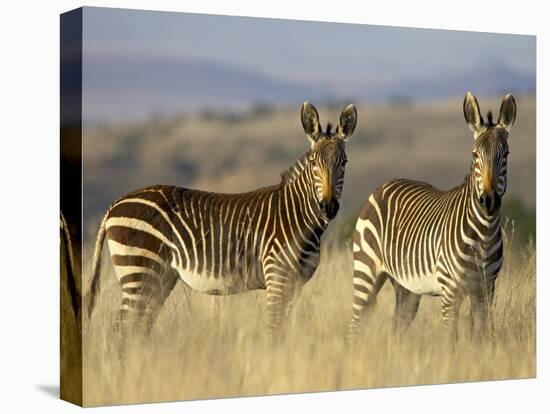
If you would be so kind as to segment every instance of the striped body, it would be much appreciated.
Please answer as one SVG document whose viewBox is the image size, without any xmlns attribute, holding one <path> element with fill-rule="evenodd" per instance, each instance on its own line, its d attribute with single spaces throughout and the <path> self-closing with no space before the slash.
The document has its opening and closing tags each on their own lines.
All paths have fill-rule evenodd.
<svg viewBox="0 0 550 414">
<path fill-rule="evenodd" d="M 440 296 L 446 291 L 450 293 L 458 289 L 469 291 L 477 285 L 481 274 L 493 279 L 502 265 L 502 240 L 498 215 L 489 219 L 484 216 L 472 197 L 471 178 L 466 183 L 450 191 L 440 191 L 425 183 L 403 180 L 395 180 L 384 185 L 370 197 L 357 222 L 354 238 L 354 250 L 357 254 L 356 270 L 362 267 L 361 252 L 371 247 L 367 241 L 374 237 L 375 244 L 369 254 L 383 271 L 393 275 L 402 286 L 414 293 Z"/>
<path fill-rule="evenodd" d="M 442 296 L 443 320 L 453 319 L 462 299 L 472 293 L 476 299 L 482 301 L 488 289 L 492 291 L 503 260 L 500 214 L 489 219 L 483 215 L 472 196 L 473 179 L 468 177 L 466 183 L 449 191 L 440 191 L 425 183 L 406 180 L 394 180 L 383 185 L 370 196 L 357 221 L 353 244 L 354 260 L 354 321 L 358 321 L 363 308 L 367 303 L 370 295 L 375 295 L 389 275 L 397 289 L 404 289 L 414 295 Z M 420 301 L 418 296 L 408 301 Z M 418 307 L 417 302 L 412 310 Z"/>
<path fill-rule="evenodd" d="M 308 173 L 303 173 L 290 183 L 241 194 L 219 194 L 168 186 L 154 186 L 131 193 L 115 202 L 107 214 L 105 224 L 107 240 L 115 271 L 123 290 L 122 312 L 139 308 L 154 294 L 157 300 L 163 300 L 157 291 L 162 288 L 167 297 L 177 278 L 194 290 L 214 295 L 234 294 L 252 290 L 268 288 L 274 300 L 281 300 L 290 284 L 302 285 L 312 276 L 319 262 L 321 236 L 328 223 L 318 207 L 312 192 L 303 194 L 298 191 L 306 183 Z"/>
<path fill-rule="evenodd" d="M 122 277 L 128 273 L 128 266 L 135 263 L 128 260 L 128 256 L 145 257 L 174 272 L 191 288 L 208 294 L 230 294 L 266 288 L 264 270 L 276 265 L 297 270 L 307 279 L 311 276 L 319 261 L 320 237 L 327 223 L 313 205 L 309 211 L 297 213 L 296 207 L 309 202 L 294 191 L 295 187 L 291 185 L 270 187 L 246 194 L 218 194 L 167 186 L 153 186 L 130 194 L 116 202 L 110 209 L 106 223 L 108 243 L 118 274 Z"/>
<path fill-rule="evenodd" d="M 330 127 L 327 132 L 311 136 L 312 148 L 284 174 L 280 184 L 241 194 L 223 194 L 163 185 L 152 186 L 130 193 L 114 202 L 103 219 L 96 243 L 89 314 L 93 308 L 98 288 L 102 242 L 106 237 L 116 274 L 123 291 L 121 308 L 122 322 L 145 318 L 149 328 L 178 279 L 192 289 L 211 295 L 227 295 L 261 289 L 267 290 L 267 310 L 269 326 L 274 329 L 280 325 L 302 287 L 312 276 L 319 264 L 321 237 L 329 222 L 337 214 L 343 184 L 345 157 L 343 137 L 330 132 Z M 303 116 L 313 116 L 313 106 L 304 103 Z"/>
<path fill-rule="evenodd" d="M 370 195 L 357 220 L 353 242 L 353 279 L 354 291 L 351 322 L 349 326 L 348 340 L 352 339 L 358 330 L 362 314 L 375 300 L 377 294 L 385 282 L 389 278 L 395 290 L 396 300 L 394 327 L 408 328 L 417 313 L 421 295 L 441 296 L 443 323 L 456 325 L 456 318 L 460 305 L 465 297 L 470 296 L 474 326 L 483 330 L 494 294 L 496 279 L 503 262 L 503 243 L 500 225 L 500 204 L 506 188 L 507 159 L 508 151 L 507 140 L 510 123 L 493 124 L 491 114 L 487 125 L 478 120 L 472 156 L 471 172 L 462 184 L 448 191 L 441 191 L 426 183 L 397 178 L 382 185 Z M 472 95 L 467 95 L 465 107 L 475 100 Z"/>
</svg>

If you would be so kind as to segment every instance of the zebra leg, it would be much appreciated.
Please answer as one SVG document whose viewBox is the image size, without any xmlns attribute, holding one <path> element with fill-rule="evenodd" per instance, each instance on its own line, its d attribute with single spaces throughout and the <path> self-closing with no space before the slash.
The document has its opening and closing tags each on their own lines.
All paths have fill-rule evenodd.
<svg viewBox="0 0 550 414">
<path fill-rule="evenodd" d="M 458 315 L 461 303 L 463 299 L 463 295 L 457 292 L 454 294 L 450 292 L 445 292 L 442 297 L 441 302 L 442 306 L 441 308 L 443 324 L 449 331 L 450 336 L 454 344 L 458 339 Z"/>
<path fill-rule="evenodd" d="M 396 333 L 402 333 L 406 332 L 415 318 L 419 307 L 421 296 L 413 293 L 399 284 L 395 279 L 391 278 L 390 279 L 394 289 L 396 299 L 393 320 L 393 328 Z"/>
<path fill-rule="evenodd" d="M 301 283 L 295 282 L 292 290 L 292 294 L 291 294 L 286 306 L 284 314 L 284 318 L 290 318 L 292 315 L 293 310 L 295 307 L 295 305 L 301 295 L 302 290 L 303 286 L 303 283 Z"/>
<path fill-rule="evenodd" d="M 175 272 L 169 269 L 159 274 L 153 273 L 134 273 L 120 278 L 120 283 L 123 291 L 120 312 L 120 319 L 121 329 L 123 336 L 134 331 L 136 327 L 142 328 L 145 335 L 149 334 L 161 308 L 175 285 L 177 278 Z"/>
<path fill-rule="evenodd" d="M 293 299 L 295 296 L 295 283 L 293 282 L 294 278 L 290 277 L 282 276 L 278 274 L 268 274 L 266 277 L 266 302 L 268 325 L 270 336 L 273 338 L 279 334 L 281 330 L 281 327 L 292 307 Z"/>
<path fill-rule="evenodd" d="M 383 271 L 382 261 L 382 255 L 378 233 L 375 229 L 371 219 L 367 218 L 364 219 L 360 217 L 357 222 L 353 242 L 353 291 L 352 317 L 349 325 L 346 340 L 348 344 L 352 343 L 360 325 L 362 315 L 366 309 L 374 307 L 377 294 L 387 279 L 388 274 Z"/>
<path fill-rule="evenodd" d="M 479 282 L 484 286 L 480 286 L 470 294 L 471 318 L 472 325 L 471 326 L 471 332 L 472 336 L 478 339 L 481 339 L 487 331 L 487 324 L 494 297 L 495 287 L 495 281 L 485 283 Z"/>
<path fill-rule="evenodd" d="M 443 292 L 441 299 L 441 311 L 443 324 L 450 332 L 452 339 L 457 340 L 458 338 L 458 315 L 461 303 L 464 298 L 465 294 L 464 286 L 457 282 L 463 279 L 461 276 L 455 277 L 442 267 L 439 267 L 436 276 L 437 280 L 440 285 Z"/>
<path fill-rule="evenodd" d="M 380 289 L 388 278 L 388 274 L 384 272 L 378 272 L 373 262 L 372 267 L 365 265 L 367 267 L 355 267 L 356 260 L 354 263 L 354 276 L 353 278 L 354 290 L 352 310 L 352 317 L 348 329 L 346 340 L 348 344 L 352 343 L 360 326 L 362 314 L 369 309 L 373 308 L 376 302 L 376 296 Z"/>
<path fill-rule="evenodd" d="M 156 293 L 149 296 L 149 301 L 147 317 L 145 321 L 145 334 L 148 335 L 152 329 L 161 310 L 173 289 L 178 279 L 177 273 L 174 270 L 170 269 L 163 273 L 158 285 Z"/>
</svg>

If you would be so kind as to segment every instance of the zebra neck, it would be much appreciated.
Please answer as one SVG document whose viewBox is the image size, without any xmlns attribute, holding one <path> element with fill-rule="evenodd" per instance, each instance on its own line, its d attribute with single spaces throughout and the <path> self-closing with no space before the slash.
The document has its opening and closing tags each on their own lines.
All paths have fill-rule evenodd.
<svg viewBox="0 0 550 414">
<path fill-rule="evenodd" d="M 312 167 L 308 160 L 305 164 L 301 158 L 302 171 L 294 176 L 292 180 L 288 180 L 282 184 L 282 189 L 284 197 L 289 198 L 292 202 L 288 204 L 297 211 L 297 215 L 296 219 L 299 226 L 310 233 L 316 234 L 314 238 L 319 238 L 328 226 L 329 221 L 321 210 L 315 191 L 313 173 Z"/>
<path fill-rule="evenodd" d="M 306 168 L 310 163 L 310 159 L 311 151 L 308 151 L 301 157 L 286 171 L 281 174 L 282 180 L 282 184 L 289 184 L 296 180 L 303 173 Z"/>
<path fill-rule="evenodd" d="M 472 173 L 469 177 L 465 182 L 464 189 L 465 202 L 467 203 L 466 213 L 469 232 L 473 239 L 476 240 L 481 248 L 489 248 L 496 243 L 500 243 L 501 232 L 500 231 L 500 206 L 494 215 L 489 216 L 481 206 L 478 200 L 477 193 L 475 189 L 475 180 Z"/>
</svg>

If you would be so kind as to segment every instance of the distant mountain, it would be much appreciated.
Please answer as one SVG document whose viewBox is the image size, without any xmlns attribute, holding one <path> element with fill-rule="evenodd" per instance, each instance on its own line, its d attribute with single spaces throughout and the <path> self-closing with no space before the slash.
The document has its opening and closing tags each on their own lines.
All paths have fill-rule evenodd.
<svg viewBox="0 0 550 414">
<path fill-rule="evenodd" d="M 468 89 L 479 95 L 495 95 L 510 91 L 516 93 L 533 93 L 535 89 L 535 74 L 524 73 L 500 62 L 490 62 L 474 70 L 452 73 L 442 73 L 438 76 L 401 78 L 385 83 L 377 82 L 376 73 L 370 73 L 370 79 L 361 79 L 363 85 L 369 85 L 344 96 L 336 82 L 327 82 L 324 86 L 304 82 L 300 83 L 277 79 L 249 70 L 208 62 L 173 60 L 168 58 L 110 57 L 100 57 L 86 56 L 84 64 L 84 118 L 89 121 L 100 120 L 127 120 L 148 118 L 153 113 L 168 115 L 201 111 L 205 109 L 239 111 L 255 103 L 298 106 L 306 99 L 318 102 L 350 100 L 359 101 L 386 101 L 393 98 L 413 100 L 462 96 Z"/>
<path fill-rule="evenodd" d="M 254 72 L 207 62 L 195 62 L 164 59 L 149 59 L 112 57 L 108 58 L 93 58 L 86 58 L 84 64 L 85 118 L 92 120 L 97 119 L 130 119 L 148 116 L 153 112 L 167 114 L 183 112 L 195 112 L 205 108 L 238 110 L 254 103 L 283 104 L 293 103 L 300 105 L 304 99 L 319 100 L 323 95 L 314 88 L 277 79 L 273 79 Z"/>
<path fill-rule="evenodd" d="M 534 75 L 515 70 L 506 64 L 499 62 L 490 62 L 481 66 L 477 69 L 458 73 L 442 73 L 438 76 L 427 79 L 412 79 L 399 81 L 384 90 L 378 90 L 376 94 L 383 98 L 390 96 L 404 96 L 419 100 L 430 98 L 443 98 L 453 96 L 460 96 L 469 90 L 478 95 L 497 95 L 510 92 L 515 93 L 534 93 L 536 88 L 536 80 Z"/>
</svg>

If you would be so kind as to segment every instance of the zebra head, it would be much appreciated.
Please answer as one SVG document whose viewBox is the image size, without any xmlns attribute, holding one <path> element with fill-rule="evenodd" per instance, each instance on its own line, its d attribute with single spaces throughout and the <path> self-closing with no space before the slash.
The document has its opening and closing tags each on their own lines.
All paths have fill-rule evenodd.
<svg viewBox="0 0 550 414">
<path fill-rule="evenodd" d="M 314 189 L 320 209 L 330 221 L 335 217 L 339 209 L 339 200 L 343 187 L 345 168 L 347 161 L 345 150 L 345 144 L 354 131 L 357 120 L 357 112 L 355 106 L 350 104 L 342 111 L 337 128 L 333 132 L 330 122 L 324 132 L 321 127 L 317 110 L 313 105 L 306 101 L 303 105 L 301 111 L 301 119 L 304 130 L 310 141 L 311 147 L 309 162 L 312 168 Z"/>
<path fill-rule="evenodd" d="M 486 123 L 482 117 L 477 100 L 473 94 L 468 91 L 464 101 L 463 108 L 466 121 L 474 134 L 474 143 L 472 153 L 472 173 L 474 177 L 476 196 L 480 205 L 490 217 L 494 215 L 500 207 L 502 197 L 506 190 L 507 180 L 508 134 L 515 120 L 516 114 L 516 104 L 514 98 L 511 94 L 506 95 L 501 103 L 499 118 L 495 125 L 492 114 L 489 110 Z"/>
</svg>

